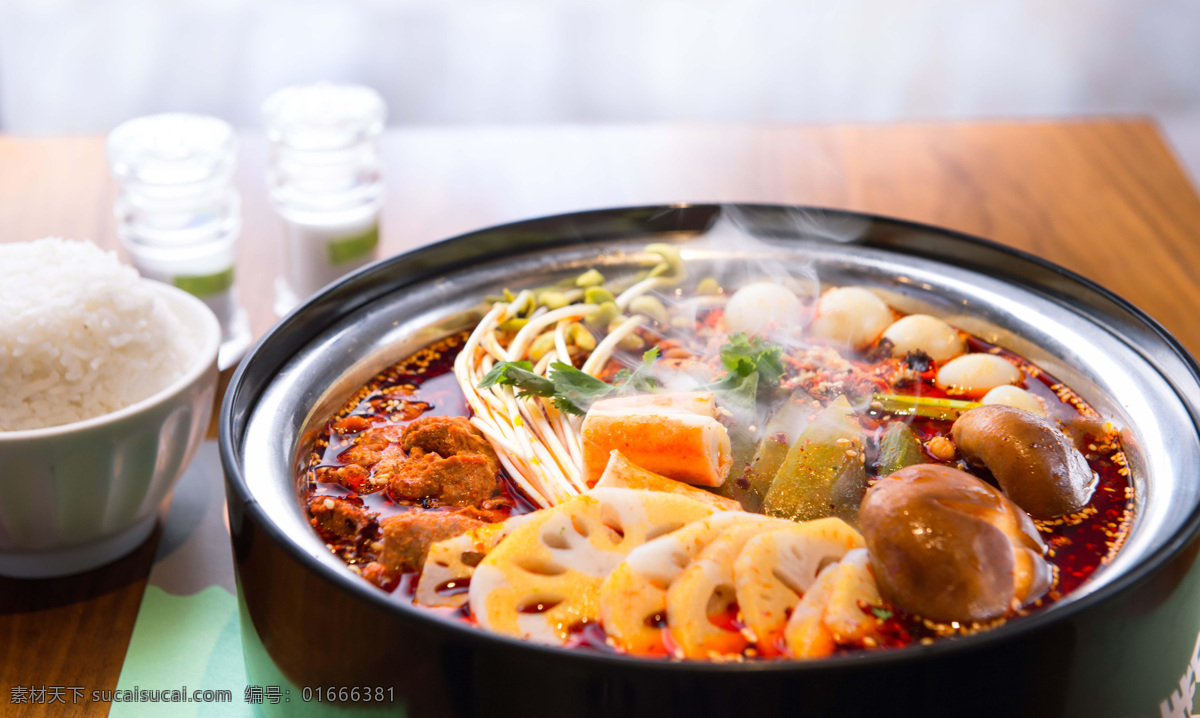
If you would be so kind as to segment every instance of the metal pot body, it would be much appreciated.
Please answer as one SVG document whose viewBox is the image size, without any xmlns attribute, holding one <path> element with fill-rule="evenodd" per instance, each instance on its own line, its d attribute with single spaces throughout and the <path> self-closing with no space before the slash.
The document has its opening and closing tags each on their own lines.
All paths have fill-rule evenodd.
<svg viewBox="0 0 1200 718">
<path fill-rule="evenodd" d="M 919 225 L 856 214 L 784 207 L 703 205 L 612 210 L 532 220 L 459 237 L 373 265 L 330 287 L 281 322 L 255 347 L 234 378 L 222 410 L 221 438 L 250 683 L 281 686 L 288 699 L 273 707 L 283 714 L 400 712 L 419 716 L 681 716 L 778 715 L 817 716 L 1190 716 L 1200 645 L 1200 573 L 1194 569 L 1200 545 L 1200 382 L 1194 361 L 1161 327 L 1119 298 L 1061 268 L 982 240 Z M 606 272 L 637 264 L 642 243 L 698 239 L 688 246 L 688 267 L 810 273 L 824 281 L 874 285 L 899 309 L 944 315 L 970 331 L 1027 357 L 1061 379 L 1122 428 L 1137 495 L 1133 532 L 1118 557 L 1065 602 L 987 633 L 903 650 L 852 655 L 813 662 L 712 664 L 641 660 L 597 652 L 565 651 L 498 637 L 424 611 L 382 593 L 343 567 L 306 525 L 295 478 L 325 418 L 374 373 L 420 346 L 470 324 L 484 292 L 530 286 L 598 264 Z"/>
</svg>

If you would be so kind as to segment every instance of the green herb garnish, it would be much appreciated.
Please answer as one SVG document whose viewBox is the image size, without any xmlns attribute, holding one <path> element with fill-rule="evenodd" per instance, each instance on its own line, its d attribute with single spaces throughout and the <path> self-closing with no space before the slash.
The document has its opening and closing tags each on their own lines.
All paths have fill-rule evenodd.
<svg viewBox="0 0 1200 718">
<path fill-rule="evenodd" d="M 554 392 L 553 400 L 556 407 L 565 412 L 580 415 L 585 414 L 588 407 L 595 402 L 614 392 L 617 388 L 570 365 L 560 362 L 553 362 L 550 367 L 549 378 L 553 382 Z"/>
<path fill-rule="evenodd" d="M 753 406 L 759 394 L 772 392 L 779 387 L 781 378 L 785 372 L 782 360 L 783 348 L 760 337 L 748 337 L 743 333 L 735 333 L 720 349 L 720 356 L 723 364 L 729 371 L 725 376 L 708 386 L 711 390 L 727 392 L 726 397 L 742 405 Z"/>
<path fill-rule="evenodd" d="M 566 363 L 553 362 L 546 376 L 536 374 L 530 361 L 502 362 L 495 365 L 482 379 L 478 388 L 487 388 L 497 384 L 516 387 L 519 396 L 532 395 L 552 399 L 556 407 L 567 413 L 583 415 L 594 402 L 614 394 L 652 393 L 662 389 L 650 370 L 661 353 L 657 346 L 643 353 L 641 365 L 635 370 L 622 369 L 615 375 L 613 384 L 609 384 Z M 753 407 L 760 393 L 777 390 L 785 370 L 781 360 L 783 348 L 758 337 L 747 337 L 743 332 L 731 336 L 729 342 L 720 349 L 721 361 L 728 371 L 725 376 L 708 386 L 712 390 L 722 392 L 727 402 Z"/>
<path fill-rule="evenodd" d="M 741 377 L 745 377 L 754 372 L 758 372 L 761 381 L 770 386 L 778 386 L 779 381 L 785 371 L 781 360 L 783 348 L 758 336 L 750 338 L 740 332 L 731 336 L 728 343 L 720 348 L 721 359 L 726 368 Z"/>
<path fill-rule="evenodd" d="M 527 361 L 501 362 L 497 364 L 486 374 L 478 385 L 479 388 L 487 388 L 497 384 L 515 386 L 518 390 L 518 395 L 530 394 L 542 397 L 550 397 L 554 395 L 555 387 L 553 382 L 549 378 L 533 373 L 533 362 Z"/>
<path fill-rule="evenodd" d="M 713 386 L 722 393 L 724 401 L 728 404 L 734 404 L 753 409 L 756 405 L 760 381 L 760 374 L 756 371 L 744 376 L 739 376 L 732 372 L 721 380 L 719 387 Z"/>
<path fill-rule="evenodd" d="M 642 365 L 632 372 L 627 369 L 621 369 L 614 377 L 614 384 L 620 388 L 622 393 L 653 393 L 661 388 L 657 380 L 652 374 L 650 370 L 660 353 L 657 346 L 643 352 Z"/>
<path fill-rule="evenodd" d="M 565 412 L 582 416 L 592 404 L 612 394 L 649 393 L 659 388 L 656 380 L 650 375 L 649 370 L 659 355 L 658 347 L 654 347 L 643 354 L 642 366 L 631 373 L 625 368 L 616 374 L 616 384 L 609 384 L 570 365 L 562 362 L 553 362 L 547 375 L 543 377 L 533 372 L 533 365 L 531 361 L 502 362 L 495 365 L 478 384 L 478 388 L 487 388 L 497 384 L 516 387 L 519 396 L 532 395 L 552 399 L 556 407 Z"/>
<path fill-rule="evenodd" d="M 893 617 L 894 613 L 893 611 L 877 606 L 872 606 L 870 610 L 873 615 L 880 621 L 885 621 Z"/>
</svg>

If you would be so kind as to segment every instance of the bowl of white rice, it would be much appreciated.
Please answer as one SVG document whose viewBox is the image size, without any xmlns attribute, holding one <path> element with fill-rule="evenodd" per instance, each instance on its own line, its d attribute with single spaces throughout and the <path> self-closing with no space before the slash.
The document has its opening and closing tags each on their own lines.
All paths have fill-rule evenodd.
<svg viewBox="0 0 1200 718">
<path fill-rule="evenodd" d="M 90 243 L 49 238 L 30 242 L 0 244 L 0 576 L 45 577 L 77 573 L 110 562 L 136 548 L 150 533 L 161 507 L 205 436 L 216 387 L 220 326 L 215 316 L 201 301 L 180 289 L 139 277 L 136 271 Z"/>
</svg>

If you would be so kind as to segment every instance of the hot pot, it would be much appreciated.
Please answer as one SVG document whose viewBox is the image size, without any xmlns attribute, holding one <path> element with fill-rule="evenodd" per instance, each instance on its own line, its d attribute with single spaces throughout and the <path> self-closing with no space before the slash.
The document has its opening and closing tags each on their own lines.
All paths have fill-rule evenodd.
<svg viewBox="0 0 1200 718">
<path fill-rule="evenodd" d="M 265 707 L 285 714 L 371 710 L 416 715 L 857 716 L 1190 716 L 1200 652 L 1200 420 L 1200 376 L 1196 363 L 1164 329 L 1133 306 L 1093 283 L 1045 261 L 974 237 L 893 219 L 836 211 L 760 205 L 683 205 L 594 211 L 520 222 L 456 237 L 370 266 L 329 287 L 276 325 L 247 356 L 231 383 L 222 408 L 220 440 L 227 490 L 243 640 L 251 684 L 281 686 L 285 700 Z M 808 663 L 780 661 L 725 664 L 653 661 L 597 652 L 568 651 L 500 637 L 407 604 L 363 581 L 330 553 L 307 523 L 297 493 L 297 474 L 325 420 L 368 378 L 398 359 L 449 333 L 472 325 L 484 294 L 543 283 L 594 265 L 611 272 L 635 263 L 645 242 L 682 242 L 707 233 L 721 237 L 685 254 L 690 267 L 751 257 L 761 266 L 812 268 L 823 282 L 861 284 L 886 290 L 900 310 L 933 313 L 1029 359 L 1064 381 L 1122 429 L 1136 493 L 1134 525 L 1121 553 L 1069 598 L 1044 611 L 981 634 L 898 650 L 844 656 Z M 732 217 L 743 234 L 727 232 Z M 747 233 L 762 241 L 739 242 Z"/>
</svg>

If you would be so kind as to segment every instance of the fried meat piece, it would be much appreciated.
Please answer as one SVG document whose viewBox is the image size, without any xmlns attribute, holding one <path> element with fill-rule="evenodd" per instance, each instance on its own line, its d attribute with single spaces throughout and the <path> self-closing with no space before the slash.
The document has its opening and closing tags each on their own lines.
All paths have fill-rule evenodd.
<svg viewBox="0 0 1200 718">
<path fill-rule="evenodd" d="M 340 539 L 351 539 L 358 535 L 371 521 L 370 516 L 360 507 L 349 501 L 339 498 L 323 496 L 314 496 L 311 501 L 309 508 L 312 524 L 324 538 L 333 537 Z"/>
<path fill-rule="evenodd" d="M 421 570 L 430 547 L 434 543 L 460 535 L 486 524 L 459 511 L 414 511 L 385 519 L 381 524 L 383 546 L 376 561 L 392 574 Z"/>
<path fill-rule="evenodd" d="M 405 427 L 401 439 L 402 448 L 411 454 L 418 450 L 428 453 L 435 453 L 445 458 L 463 455 L 477 454 L 486 458 L 493 474 L 500 470 L 500 465 L 495 453 L 490 444 L 482 434 L 465 417 L 429 416 L 417 420 Z"/>
<path fill-rule="evenodd" d="M 436 453 L 427 453 L 418 448 L 404 461 L 385 460 L 376 467 L 376 480 L 386 480 L 393 497 L 400 500 L 423 501 L 428 505 L 469 506 L 477 505 L 494 494 L 500 485 L 493 465 L 486 456 L 476 453 L 454 455 L 444 458 Z"/>
<path fill-rule="evenodd" d="M 354 444 L 340 453 L 337 459 L 345 464 L 356 464 L 368 470 L 377 464 L 388 454 L 396 451 L 389 452 L 388 449 L 400 441 L 400 428 L 393 426 L 384 426 L 367 430 L 355 439 Z"/>
</svg>

